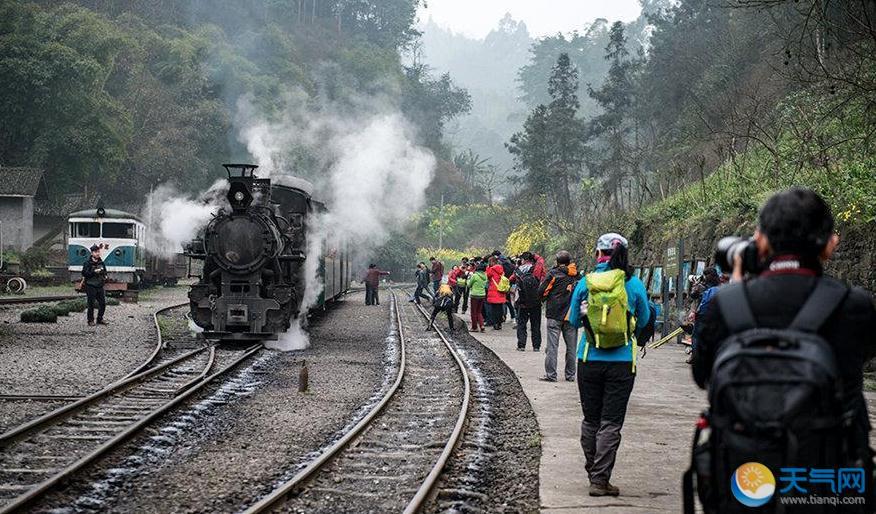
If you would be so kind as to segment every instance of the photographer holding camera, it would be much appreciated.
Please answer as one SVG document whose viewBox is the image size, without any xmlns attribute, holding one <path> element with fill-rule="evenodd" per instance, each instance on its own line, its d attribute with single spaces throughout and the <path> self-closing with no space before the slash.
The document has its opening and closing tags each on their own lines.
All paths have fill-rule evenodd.
<svg viewBox="0 0 876 514">
<path fill-rule="evenodd" d="M 694 328 L 693 375 L 698 386 L 709 389 L 710 411 L 698 422 L 697 439 L 701 429 L 709 428 L 708 441 L 695 445 L 691 470 L 685 477 L 685 510 L 692 509 L 692 473 L 697 475 L 697 490 L 706 512 L 872 512 L 873 465 L 869 442 L 870 425 L 863 393 L 863 365 L 876 354 L 876 313 L 870 293 L 824 275 L 822 264 L 832 256 L 839 242 L 830 208 L 817 193 L 797 186 L 772 196 L 761 209 L 754 238 L 747 240 L 725 238 L 719 243 L 715 258 L 723 269 L 733 269 L 732 283 L 719 289 Z M 791 468 L 805 470 L 863 469 L 867 505 L 801 505 L 783 502 L 787 493 L 796 493 L 779 479 L 779 473 Z M 733 485 L 734 474 L 751 462 L 763 464 L 776 475 L 775 492 L 759 510 L 744 505 Z"/>
</svg>

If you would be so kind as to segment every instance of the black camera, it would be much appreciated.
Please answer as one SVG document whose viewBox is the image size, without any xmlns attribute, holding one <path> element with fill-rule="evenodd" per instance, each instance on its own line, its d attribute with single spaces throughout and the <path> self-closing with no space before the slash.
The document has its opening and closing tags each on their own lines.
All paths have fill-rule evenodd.
<svg viewBox="0 0 876 514">
<path fill-rule="evenodd" d="M 742 268 L 744 273 L 759 273 L 759 265 L 758 252 L 753 238 L 746 238 L 735 236 L 728 236 L 719 240 L 716 246 L 715 253 L 715 262 L 725 273 L 731 273 L 733 269 L 733 264 L 737 256 L 741 256 L 742 260 Z"/>
</svg>

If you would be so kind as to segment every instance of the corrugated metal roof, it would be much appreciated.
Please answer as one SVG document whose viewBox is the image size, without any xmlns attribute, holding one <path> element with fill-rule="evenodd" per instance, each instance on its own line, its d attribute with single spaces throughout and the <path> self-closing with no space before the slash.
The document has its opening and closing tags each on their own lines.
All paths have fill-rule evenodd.
<svg viewBox="0 0 876 514">
<path fill-rule="evenodd" d="M 0 196 L 35 196 L 43 173 L 43 169 L 23 167 L 0 167 Z"/>
</svg>

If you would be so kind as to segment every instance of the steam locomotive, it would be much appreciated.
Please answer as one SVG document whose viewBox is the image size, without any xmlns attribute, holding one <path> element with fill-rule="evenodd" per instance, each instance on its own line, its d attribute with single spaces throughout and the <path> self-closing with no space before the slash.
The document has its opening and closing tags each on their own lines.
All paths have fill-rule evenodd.
<svg viewBox="0 0 876 514">
<path fill-rule="evenodd" d="M 231 210 L 221 209 L 203 230 L 199 237 L 186 245 L 185 254 L 190 258 L 204 261 L 202 275 L 189 291 L 191 319 L 202 328 L 207 339 L 242 341 L 276 340 L 279 333 L 286 331 L 301 311 L 305 288 L 304 262 L 308 255 L 307 238 L 308 224 L 314 222 L 315 214 L 326 209 L 324 205 L 312 198 L 312 185 L 298 178 L 290 185 L 279 185 L 255 176 L 256 164 L 224 164 L 229 180 L 227 199 Z M 316 306 L 322 306 L 336 299 L 348 289 L 351 277 L 350 266 L 346 251 L 339 242 L 328 242 L 319 252 L 319 274 L 325 286 Z"/>
</svg>

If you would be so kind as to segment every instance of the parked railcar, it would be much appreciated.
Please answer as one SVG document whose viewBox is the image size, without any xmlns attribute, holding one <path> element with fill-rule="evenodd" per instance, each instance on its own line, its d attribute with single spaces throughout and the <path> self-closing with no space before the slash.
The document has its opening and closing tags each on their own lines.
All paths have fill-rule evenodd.
<svg viewBox="0 0 876 514">
<path fill-rule="evenodd" d="M 181 253 L 170 258 L 153 254 L 147 246 L 147 227 L 136 215 L 116 209 L 106 209 L 100 206 L 95 209 L 84 210 L 71 213 L 68 218 L 67 251 L 67 263 L 71 281 L 78 290 L 83 265 L 89 257 L 91 247 L 97 245 L 101 250 L 101 256 L 107 268 L 108 275 L 105 287 L 108 292 L 136 291 L 147 285 L 156 284 L 171 285 L 186 276 L 185 259 Z"/>
</svg>

